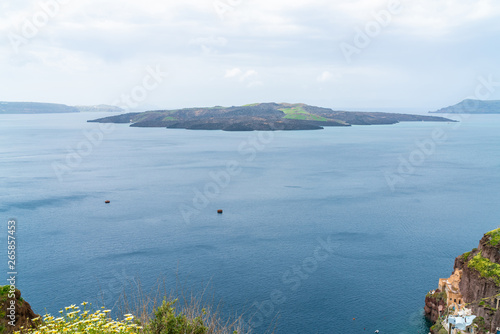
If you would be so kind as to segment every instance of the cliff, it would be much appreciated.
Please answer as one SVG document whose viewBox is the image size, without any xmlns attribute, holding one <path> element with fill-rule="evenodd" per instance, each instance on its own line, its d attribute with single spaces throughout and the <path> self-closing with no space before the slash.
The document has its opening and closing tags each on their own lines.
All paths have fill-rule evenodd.
<svg viewBox="0 0 500 334">
<path fill-rule="evenodd" d="M 29 328 L 33 327 L 33 319 L 40 317 L 35 314 L 30 305 L 30 304 L 23 299 L 19 290 L 10 290 L 10 286 L 0 286 L 0 333 L 12 333 L 19 330 L 22 325 L 25 328 Z M 9 298 L 13 294 L 15 298 Z"/>
<path fill-rule="evenodd" d="M 490 325 L 493 329 L 500 325 L 500 312 L 497 312 L 498 305 L 497 300 L 500 296 L 500 228 L 496 230 L 486 233 L 480 241 L 478 248 L 464 254 L 455 259 L 455 268 L 463 270 L 462 279 L 459 286 L 462 294 L 466 303 L 470 304 L 473 313 L 479 317 L 483 317 L 487 325 Z"/>
<path fill-rule="evenodd" d="M 438 289 L 432 294 L 430 293 L 426 295 L 424 311 L 426 316 L 428 320 L 434 323 L 439 319 L 439 317 L 442 313 L 442 311 L 446 309 L 446 293 Z"/>
<path fill-rule="evenodd" d="M 447 293 L 446 300 L 447 304 L 444 309 L 454 306 L 459 308 L 462 306 L 471 310 L 472 314 L 477 316 L 476 324 L 478 324 L 479 333 L 489 330 L 491 331 L 500 326 L 500 312 L 497 311 L 500 304 L 500 228 L 485 234 L 480 241 L 478 247 L 457 257 L 454 263 L 454 276 L 459 278 L 455 282 L 459 291 L 453 291 L 457 294 L 450 299 L 452 290 L 446 288 L 446 283 L 450 288 L 451 285 L 448 280 L 440 279 L 440 288 Z M 433 322 L 437 320 L 436 316 L 438 305 L 435 298 L 429 298 L 429 293 L 426 297 L 425 313 L 427 318 Z M 455 299 L 463 297 L 463 304 L 457 303 Z"/>
</svg>

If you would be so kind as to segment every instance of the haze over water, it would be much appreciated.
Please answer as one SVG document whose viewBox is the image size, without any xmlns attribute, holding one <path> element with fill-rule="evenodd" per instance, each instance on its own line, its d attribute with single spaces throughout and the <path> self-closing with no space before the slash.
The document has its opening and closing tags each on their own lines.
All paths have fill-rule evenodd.
<svg viewBox="0 0 500 334">
<path fill-rule="evenodd" d="M 498 148 L 500 116 L 472 116 L 460 123 L 403 123 L 395 125 L 339 127 L 316 131 L 276 132 L 272 133 L 170 130 L 162 128 L 131 128 L 119 124 L 93 144 L 84 134 L 99 130 L 99 124 L 85 122 L 106 114 L 65 114 L 61 115 L 0 115 L 1 196 L 0 211 L 4 221 L 15 217 L 18 222 L 18 286 L 35 311 L 57 313 L 60 308 L 85 301 L 95 301 L 103 294 L 107 306 L 113 306 L 127 280 L 141 281 L 147 289 L 164 277 L 172 289 L 179 283 L 197 292 L 208 286 L 216 301 L 222 300 L 225 314 L 254 314 L 258 304 L 262 309 L 251 321 L 257 333 L 264 332 L 274 319 L 277 333 L 370 333 L 377 329 L 382 333 L 427 333 L 422 313 L 426 291 L 436 288 L 439 277 L 449 277 L 455 257 L 475 247 L 483 233 L 497 227 L 500 210 L 500 153 Z M 193 206 L 193 199 L 226 170 L 228 161 L 238 168 L 238 172 L 190 216 L 188 225 L 179 208 Z M 438 143 L 410 173 L 397 173 L 402 159 L 407 160 L 418 151 L 418 142 L 431 140 L 433 131 L 440 131 L 446 139 Z M 90 143 L 90 152 L 59 178 L 53 168 L 54 163 L 64 165 L 69 152 Z M 387 172 L 400 177 L 392 190 L 386 180 Z"/>
</svg>

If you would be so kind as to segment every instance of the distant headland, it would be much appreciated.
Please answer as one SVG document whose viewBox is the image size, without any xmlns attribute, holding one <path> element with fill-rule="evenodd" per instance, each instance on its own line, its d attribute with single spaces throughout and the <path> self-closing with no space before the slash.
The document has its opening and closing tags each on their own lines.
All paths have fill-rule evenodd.
<svg viewBox="0 0 500 334">
<path fill-rule="evenodd" d="M 262 131 L 285 130 L 314 130 L 332 126 L 370 125 L 389 124 L 411 121 L 444 122 L 453 122 L 453 120 L 441 117 L 379 112 L 359 112 L 337 111 L 327 108 L 318 107 L 300 103 L 293 104 L 287 103 L 255 103 L 241 106 L 224 107 L 218 106 L 212 107 L 190 108 L 170 110 L 157 110 L 138 113 L 129 113 L 92 120 L 87 122 L 112 123 L 130 123 L 132 127 L 160 127 L 202 130 L 247 131 L 258 130 Z"/>
<path fill-rule="evenodd" d="M 436 111 L 431 111 L 428 113 L 435 113 L 458 114 L 500 114 L 500 100 L 484 100 L 466 99 L 455 105 L 440 109 Z"/>
<path fill-rule="evenodd" d="M 68 113 L 91 112 L 123 112 L 124 110 L 116 106 L 107 105 L 79 106 L 70 106 L 63 104 L 31 102 L 10 102 L 0 101 L 0 114 L 34 114 L 57 113 Z"/>
</svg>

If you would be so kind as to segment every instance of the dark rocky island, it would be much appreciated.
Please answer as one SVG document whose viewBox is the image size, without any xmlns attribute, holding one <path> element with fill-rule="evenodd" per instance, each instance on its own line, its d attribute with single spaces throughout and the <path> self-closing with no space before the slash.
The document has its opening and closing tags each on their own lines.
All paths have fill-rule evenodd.
<svg viewBox="0 0 500 334">
<path fill-rule="evenodd" d="M 431 111 L 428 113 L 436 113 L 459 114 L 500 114 L 500 100 L 481 100 L 467 99 L 455 105 L 440 109 L 436 111 Z"/>
<path fill-rule="evenodd" d="M 202 130 L 247 131 L 259 130 L 263 131 L 282 130 L 309 130 L 322 129 L 327 126 L 341 126 L 387 124 L 394 124 L 399 122 L 410 121 L 452 122 L 452 120 L 441 117 L 391 113 L 335 111 L 331 109 L 312 106 L 304 104 L 272 103 L 257 103 L 248 105 L 228 107 L 194 108 L 148 111 L 140 113 L 130 113 L 92 120 L 88 122 L 113 123 L 131 123 L 131 127 L 160 127 Z"/>
</svg>

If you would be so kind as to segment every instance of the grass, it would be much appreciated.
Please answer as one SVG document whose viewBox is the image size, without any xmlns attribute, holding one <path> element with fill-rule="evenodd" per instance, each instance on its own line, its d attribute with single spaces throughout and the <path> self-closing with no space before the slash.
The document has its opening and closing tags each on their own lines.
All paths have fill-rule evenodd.
<svg viewBox="0 0 500 334">
<path fill-rule="evenodd" d="M 245 329 L 242 318 L 224 320 L 220 313 L 209 304 L 202 303 L 204 291 L 201 296 L 191 294 L 187 296 L 183 293 L 179 294 L 182 299 L 173 298 L 171 294 L 167 297 L 165 281 L 162 286 L 159 282 L 150 292 L 144 292 L 140 283 L 135 281 L 129 283 L 130 288 L 125 290 L 134 292 L 128 295 L 124 292 L 113 308 L 113 314 L 124 314 L 122 319 L 114 319 L 110 318 L 111 310 L 102 307 L 93 312 L 91 304 L 84 302 L 80 306 L 72 305 L 59 311 L 58 317 L 47 314 L 35 321 L 37 328 L 23 329 L 14 333 L 23 334 L 75 333 L 104 334 L 117 333 L 126 334 L 249 334 L 252 329 Z"/>
<path fill-rule="evenodd" d="M 442 301 L 440 300 L 446 301 L 447 297 L 447 295 L 445 291 L 440 291 L 442 292 L 436 292 L 433 294 L 428 293 L 426 296 L 429 297 L 434 298 L 437 302 Z"/>
<path fill-rule="evenodd" d="M 462 257 L 463 261 L 465 261 L 465 263 L 468 259 L 471 253 L 472 252 L 467 252 L 463 254 Z"/>
<path fill-rule="evenodd" d="M 496 229 L 491 231 L 485 234 L 491 237 L 488 243 L 492 246 L 497 246 L 500 242 L 500 228 L 498 228 Z"/>
<path fill-rule="evenodd" d="M 174 117 L 171 116 L 167 116 L 163 118 L 162 121 L 173 121 L 178 120 Z"/>
<path fill-rule="evenodd" d="M 439 334 L 444 333 L 448 334 L 448 332 L 442 326 L 441 322 L 439 321 L 435 323 L 430 329 L 434 332 Z"/>
<path fill-rule="evenodd" d="M 287 119 L 304 120 L 324 121 L 328 121 L 328 119 L 317 115 L 312 114 L 304 110 L 303 106 L 297 106 L 289 108 L 284 108 L 278 109 L 286 114 L 283 118 Z"/>
<path fill-rule="evenodd" d="M 9 293 L 10 287 L 9 285 L 5 285 L 5 286 L 0 287 L 0 302 L 2 302 L 6 301 Z"/>
<path fill-rule="evenodd" d="M 110 310 L 102 308 L 95 311 L 88 310 L 92 305 L 85 302 L 80 305 L 84 308 L 74 305 L 64 308 L 57 317 L 47 314 L 40 318 L 34 319 L 37 328 L 22 329 L 13 333 L 20 334 L 41 334 L 62 333 L 75 334 L 80 333 L 97 334 L 101 333 L 106 334 L 114 333 L 127 334 L 232 334 L 250 333 L 244 331 L 235 323 L 223 322 L 217 314 L 206 308 L 200 308 L 197 302 L 186 308 L 179 307 L 177 299 L 169 300 L 165 299 L 152 313 L 141 313 L 137 319 L 132 313 L 124 314 L 122 320 L 115 320 L 109 317 Z"/>
<path fill-rule="evenodd" d="M 497 286 L 500 286 L 500 265 L 492 262 L 488 259 L 483 257 L 481 252 L 474 256 L 468 263 L 468 267 L 474 269 L 479 272 L 482 277 L 489 278 L 493 280 Z"/>
<path fill-rule="evenodd" d="M 220 313 L 218 308 L 212 307 L 212 303 L 203 303 L 205 291 L 200 294 L 190 294 L 186 295 L 183 288 L 177 288 L 180 292 L 175 293 L 179 298 L 175 298 L 172 293 L 168 293 L 164 280 L 163 284 L 157 282 L 156 287 L 145 293 L 139 281 L 135 283 L 133 288 L 133 294 L 128 294 L 124 293 L 118 303 L 118 308 L 121 313 L 135 314 L 137 317 L 137 323 L 144 327 L 141 334 L 247 334 L 251 331 L 244 329 L 242 317 L 234 319 L 224 320 Z"/>
</svg>

